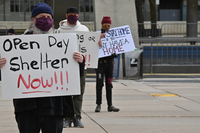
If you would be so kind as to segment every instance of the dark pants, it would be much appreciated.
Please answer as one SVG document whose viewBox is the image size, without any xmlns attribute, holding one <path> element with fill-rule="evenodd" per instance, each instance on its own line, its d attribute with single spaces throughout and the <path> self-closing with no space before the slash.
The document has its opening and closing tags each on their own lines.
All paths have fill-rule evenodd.
<svg viewBox="0 0 200 133">
<path fill-rule="evenodd" d="M 63 113 L 64 111 L 64 117 L 70 118 L 74 118 L 74 110 L 73 97 L 71 96 L 63 96 L 63 104 L 64 108 Z"/>
<path fill-rule="evenodd" d="M 74 108 L 75 118 L 77 119 L 81 119 L 82 117 L 81 116 L 82 104 L 83 100 L 83 96 L 85 89 L 85 81 L 87 70 L 86 68 L 84 71 L 84 72 L 83 76 L 80 77 L 81 93 L 80 95 L 74 95 L 73 98 Z"/>
<path fill-rule="evenodd" d="M 103 80 L 104 82 L 104 75 L 105 77 L 106 93 L 107 105 L 112 105 L 112 92 L 113 84 L 112 86 L 113 72 L 113 59 L 107 60 L 105 60 L 99 59 L 98 64 L 98 69 L 96 69 L 96 104 L 102 104 L 102 89 L 104 85 Z"/>
<path fill-rule="evenodd" d="M 30 114 L 26 112 L 16 113 L 16 120 L 18 125 L 19 133 L 39 133 L 41 129 L 42 133 L 62 133 L 63 127 L 63 117 L 61 116 L 53 116 L 55 115 L 49 116 L 44 116 L 30 115 Z"/>
</svg>

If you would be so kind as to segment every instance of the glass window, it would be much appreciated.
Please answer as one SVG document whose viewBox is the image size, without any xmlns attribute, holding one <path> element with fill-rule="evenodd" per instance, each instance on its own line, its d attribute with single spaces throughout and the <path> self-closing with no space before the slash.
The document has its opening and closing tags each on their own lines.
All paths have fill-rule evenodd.
<svg viewBox="0 0 200 133">
<path fill-rule="evenodd" d="M 82 6 L 80 6 L 80 12 L 84 12 L 84 7 Z"/>
<path fill-rule="evenodd" d="M 13 12 L 15 11 L 14 6 L 14 1 L 10 1 L 10 11 Z"/>
<path fill-rule="evenodd" d="M 91 8 L 91 12 L 93 12 L 93 5 L 89 6 L 91 7 L 90 10 Z"/>
<path fill-rule="evenodd" d="M 14 8 L 14 12 L 19 12 L 19 0 L 13 0 L 13 4 L 12 5 Z"/>
<path fill-rule="evenodd" d="M 79 13 L 80 11 L 79 15 L 80 13 L 79 20 L 82 21 L 94 21 L 93 6 L 93 0 L 79 0 Z"/>
<path fill-rule="evenodd" d="M 90 12 L 89 7 L 87 4 L 85 7 L 86 11 L 85 9 L 86 12 Z"/>
<path fill-rule="evenodd" d="M 32 11 L 35 4 L 34 5 L 34 1 L 32 1 L 30 2 L 31 10 Z"/>
</svg>

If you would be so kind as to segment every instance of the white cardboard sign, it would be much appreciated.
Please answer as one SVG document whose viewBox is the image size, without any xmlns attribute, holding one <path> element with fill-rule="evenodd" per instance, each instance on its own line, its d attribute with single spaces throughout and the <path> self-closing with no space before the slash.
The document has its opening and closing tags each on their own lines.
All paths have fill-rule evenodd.
<svg viewBox="0 0 200 133">
<path fill-rule="evenodd" d="M 66 34 L 51 34 L 29 35 L 0 36 L 0 50 L 1 56 L 6 58 L 7 62 L 3 68 L 1 69 L 2 73 L 2 95 L 3 99 L 22 98 L 37 97 L 58 96 L 69 95 L 73 95 L 80 94 L 80 79 L 79 66 L 78 62 L 73 59 L 73 54 L 77 49 L 77 38 L 75 33 L 70 33 Z"/>
<path fill-rule="evenodd" d="M 131 31 L 129 25 L 126 25 L 124 26 L 113 28 L 106 32 L 106 35 L 103 39 L 102 37 L 102 45 L 99 49 L 99 58 L 109 56 L 114 53 L 119 54 L 127 52 L 134 51 L 136 49 L 135 46 L 132 36 Z"/>
<path fill-rule="evenodd" d="M 76 33 L 77 37 L 78 51 L 82 53 L 85 57 L 85 66 L 88 68 L 96 68 L 98 67 L 98 63 L 99 47 L 98 42 L 100 38 L 100 33 L 94 32 L 75 31 L 69 30 L 59 30 L 55 32 L 58 33 Z"/>
</svg>

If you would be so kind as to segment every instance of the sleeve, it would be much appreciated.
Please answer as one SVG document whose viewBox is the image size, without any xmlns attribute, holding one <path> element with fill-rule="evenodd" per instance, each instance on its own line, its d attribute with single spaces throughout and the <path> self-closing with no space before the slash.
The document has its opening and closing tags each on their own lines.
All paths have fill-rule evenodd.
<svg viewBox="0 0 200 133">
<path fill-rule="evenodd" d="M 81 63 L 79 63 L 80 76 L 80 77 L 83 76 L 84 72 L 85 63 L 85 59 L 84 55 L 82 55 L 83 57 L 83 62 Z"/>
</svg>

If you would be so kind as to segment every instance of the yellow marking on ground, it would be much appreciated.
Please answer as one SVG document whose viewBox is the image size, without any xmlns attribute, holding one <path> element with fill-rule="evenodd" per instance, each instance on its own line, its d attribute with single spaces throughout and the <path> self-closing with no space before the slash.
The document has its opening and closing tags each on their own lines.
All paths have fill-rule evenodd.
<svg viewBox="0 0 200 133">
<path fill-rule="evenodd" d="M 155 97 L 180 97 L 178 95 L 174 94 L 149 94 Z"/>
</svg>

